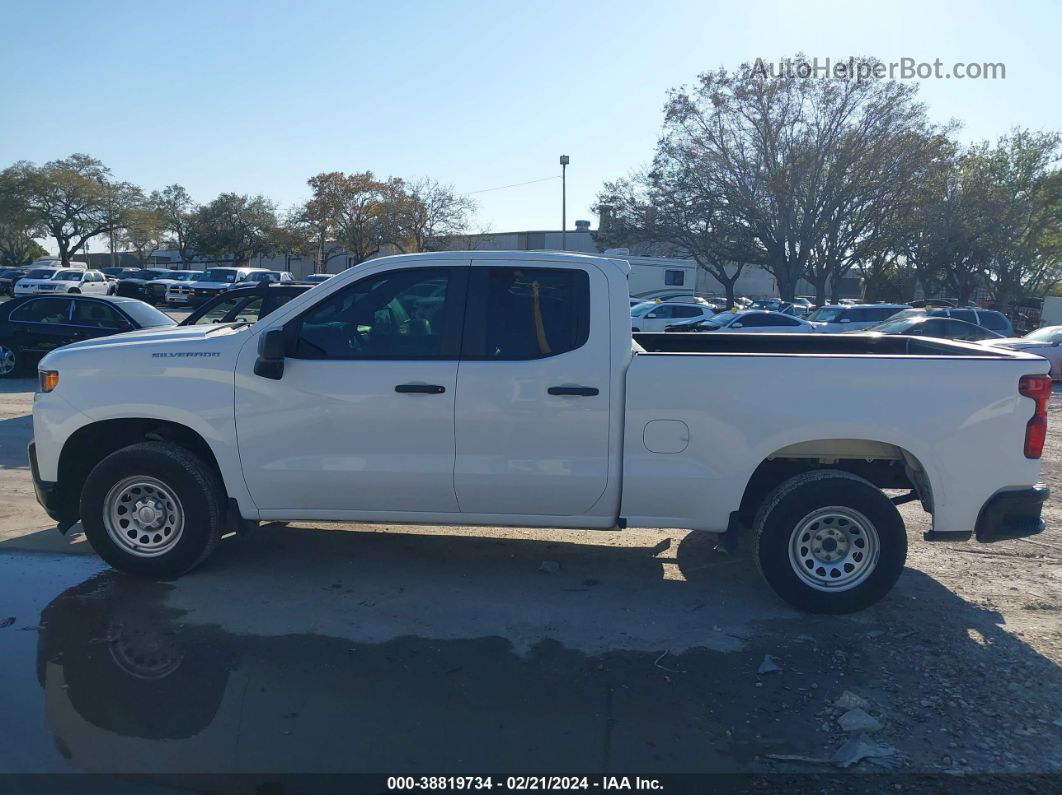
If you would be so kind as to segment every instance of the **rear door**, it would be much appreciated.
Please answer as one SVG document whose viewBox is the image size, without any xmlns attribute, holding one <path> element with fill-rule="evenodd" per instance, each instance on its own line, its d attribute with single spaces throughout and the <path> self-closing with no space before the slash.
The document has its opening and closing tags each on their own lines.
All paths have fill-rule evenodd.
<svg viewBox="0 0 1062 795">
<path fill-rule="evenodd" d="M 455 420 L 456 453 L 454 483 L 461 512 L 480 514 L 574 516 L 588 514 L 606 488 L 608 474 L 610 379 L 609 291 L 606 276 L 593 266 L 559 267 L 536 261 L 521 263 L 475 260 L 472 267 L 461 364 L 459 368 Z"/>
</svg>

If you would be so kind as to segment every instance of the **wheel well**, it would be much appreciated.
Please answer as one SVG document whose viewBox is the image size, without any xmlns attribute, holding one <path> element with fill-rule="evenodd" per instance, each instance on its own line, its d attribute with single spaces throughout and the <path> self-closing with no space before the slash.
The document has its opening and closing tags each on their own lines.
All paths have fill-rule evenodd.
<svg viewBox="0 0 1062 795">
<path fill-rule="evenodd" d="M 216 458 L 206 441 L 194 430 L 178 423 L 154 419 L 130 418 L 101 421 L 85 426 L 74 432 L 62 447 L 58 467 L 58 498 L 71 516 L 78 516 L 82 488 L 88 475 L 97 464 L 109 455 L 125 447 L 145 441 L 164 441 L 176 444 L 190 451 L 207 463 L 224 483 Z"/>
<path fill-rule="evenodd" d="M 881 489 L 909 489 L 915 491 L 927 512 L 932 512 L 932 495 L 927 474 L 920 461 L 908 451 L 896 445 L 869 440 L 837 439 L 811 441 L 789 446 L 773 453 L 760 463 L 748 481 L 739 508 L 739 519 L 742 525 L 751 526 L 757 510 L 769 493 L 789 478 L 818 469 L 832 469 L 845 471 L 863 478 Z"/>
</svg>

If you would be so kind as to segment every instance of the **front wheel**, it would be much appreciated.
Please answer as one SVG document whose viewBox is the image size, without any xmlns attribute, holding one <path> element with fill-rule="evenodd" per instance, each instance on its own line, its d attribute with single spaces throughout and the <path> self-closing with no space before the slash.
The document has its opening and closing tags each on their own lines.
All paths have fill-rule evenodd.
<svg viewBox="0 0 1062 795">
<path fill-rule="evenodd" d="M 794 477 L 781 484 L 767 498 L 755 518 L 756 558 L 763 577 L 780 597 L 798 609 L 813 613 L 838 614 L 857 612 L 877 602 L 890 591 L 902 571 L 906 560 L 907 540 L 903 520 L 890 500 L 871 482 L 841 470 L 818 470 Z"/>
<path fill-rule="evenodd" d="M 0 341 L 0 378 L 9 377 L 14 376 L 19 369 L 21 362 L 20 353 L 11 343 Z"/>
<path fill-rule="evenodd" d="M 145 442 L 124 448 L 104 458 L 90 473 L 83 487 L 80 504 L 80 516 L 87 539 L 97 554 L 113 567 L 132 574 L 164 579 L 178 577 L 203 562 L 215 548 L 224 530 L 226 500 L 223 485 L 214 469 L 193 453 L 174 444 L 159 442 Z"/>
</svg>

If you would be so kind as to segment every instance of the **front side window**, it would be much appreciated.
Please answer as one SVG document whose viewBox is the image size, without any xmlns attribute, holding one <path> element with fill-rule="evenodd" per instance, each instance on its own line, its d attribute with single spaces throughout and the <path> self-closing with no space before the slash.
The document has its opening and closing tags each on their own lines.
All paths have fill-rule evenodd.
<svg viewBox="0 0 1062 795">
<path fill-rule="evenodd" d="M 972 310 L 955 309 L 950 311 L 950 317 L 954 318 L 954 319 L 963 321 L 977 325 L 977 314 Z"/>
<path fill-rule="evenodd" d="M 349 288 L 331 296 L 304 314 L 297 325 L 293 343 L 293 357 L 312 359 L 424 359 L 455 358 L 456 352 L 448 356 L 443 352 L 443 328 L 454 268 L 427 268 L 391 271 L 362 279 Z"/>
<path fill-rule="evenodd" d="M 64 324 L 69 322 L 70 304 L 69 299 L 57 298 L 46 298 L 31 301 L 19 307 L 12 312 L 10 319 L 16 321 L 33 323 Z"/>
<path fill-rule="evenodd" d="M 469 324 L 470 343 L 468 352 L 471 357 L 492 360 L 529 360 L 559 355 L 580 348 L 589 339 L 589 276 L 582 270 L 552 268 L 488 268 L 486 276 L 485 310 L 482 316 L 482 342 L 475 322 Z M 665 311 L 670 318 L 670 307 L 660 303 L 654 312 Z"/>
</svg>

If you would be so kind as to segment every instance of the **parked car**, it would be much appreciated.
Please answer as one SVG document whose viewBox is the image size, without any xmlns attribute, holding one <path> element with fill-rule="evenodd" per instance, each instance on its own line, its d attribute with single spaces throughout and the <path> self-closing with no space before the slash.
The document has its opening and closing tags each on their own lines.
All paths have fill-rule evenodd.
<svg viewBox="0 0 1062 795">
<path fill-rule="evenodd" d="M 1046 326 L 1033 331 L 1023 337 L 1007 337 L 986 340 L 985 345 L 996 346 L 1012 350 L 1016 350 L 1041 356 L 1049 361 L 1051 368 L 1049 374 L 1053 380 L 1062 380 L 1062 326 Z"/>
<path fill-rule="evenodd" d="M 213 298 L 221 293 L 238 285 L 253 273 L 269 272 L 265 268 L 234 267 L 217 267 L 207 269 L 199 280 L 191 283 L 189 287 L 188 299 L 191 306 L 198 306 Z"/>
<path fill-rule="evenodd" d="M 109 564 L 134 575 L 172 579 L 204 562 L 226 533 L 259 521 L 329 520 L 464 525 L 594 528 L 684 527 L 734 540 L 747 531 L 758 567 L 780 597 L 808 612 L 845 613 L 865 608 L 887 594 L 903 571 L 909 537 L 888 489 L 907 489 L 933 517 L 928 539 L 991 541 L 1037 534 L 1048 489 L 1039 482 L 1050 386 L 1047 361 L 1026 354 L 937 340 L 865 335 L 639 334 L 632 340 L 628 316 L 609 311 L 627 298 L 629 264 L 614 259 L 554 252 L 433 252 L 375 259 L 294 300 L 253 325 L 185 327 L 83 342 L 51 352 L 40 364 L 42 385 L 34 400 L 30 467 L 38 500 L 63 531 L 80 521 L 89 543 Z"/>
<path fill-rule="evenodd" d="M 669 332 L 709 332 L 714 331 L 730 333 L 814 333 L 815 329 L 811 323 L 781 312 L 754 310 L 720 313 L 707 320 L 701 320 L 667 326 L 665 330 Z"/>
<path fill-rule="evenodd" d="M 315 285 L 325 282 L 333 276 L 332 274 L 318 273 L 307 275 L 304 279 L 300 280 L 304 283 Z"/>
<path fill-rule="evenodd" d="M 12 295 L 15 282 L 27 275 L 27 270 L 24 268 L 5 268 L 0 270 L 0 295 Z"/>
<path fill-rule="evenodd" d="M 160 269 L 131 269 L 123 271 L 116 276 L 117 282 L 115 294 L 119 296 L 137 298 L 148 302 L 151 294 L 148 284 L 157 279 L 165 278 L 168 271 Z"/>
<path fill-rule="evenodd" d="M 145 284 L 146 300 L 154 305 L 163 304 L 174 304 L 185 303 L 187 299 L 186 294 L 171 290 L 178 286 L 186 287 L 201 277 L 203 272 L 199 271 L 173 270 L 163 272 L 160 277 L 149 281 Z"/>
<path fill-rule="evenodd" d="M 662 331 L 670 324 L 678 320 L 705 320 L 717 314 L 714 308 L 706 303 L 695 303 L 661 302 L 649 301 L 639 304 L 631 309 L 632 330 L 645 332 Z"/>
<path fill-rule="evenodd" d="M 18 296 L 32 295 L 41 291 L 43 287 L 48 287 L 48 292 L 56 290 L 56 284 L 51 279 L 61 272 L 83 272 L 85 268 L 64 268 L 60 266 L 49 265 L 43 267 L 33 268 L 22 278 L 14 283 L 13 295 Z"/>
<path fill-rule="evenodd" d="M 269 314 L 295 297 L 312 288 L 312 285 L 289 284 L 275 284 L 267 282 L 236 287 L 221 294 L 201 305 L 179 324 L 183 326 L 240 322 L 252 323 Z"/>
<path fill-rule="evenodd" d="M 909 305 L 899 304 L 860 304 L 850 305 L 839 304 L 820 307 L 807 318 L 815 327 L 817 332 L 836 333 L 867 328 L 880 324 L 899 312 L 909 309 Z"/>
<path fill-rule="evenodd" d="M 884 323 L 873 327 L 848 333 L 868 333 L 933 337 L 943 339 L 977 342 L 1002 339 L 1001 335 L 979 326 L 960 320 L 943 317 L 923 316 L 894 317 Z"/>
<path fill-rule="evenodd" d="M 917 308 L 905 309 L 902 313 L 904 317 L 953 317 L 958 321 L 962 321 L 986 328 L 1003 336 L 1014 336 L 1014 328 L 1009 319 L 1003 312 L 998 312 L 993 309 L 980 309 L 976 307 L 931 307 L 922 309 Z"/>
<path fill-rule="evenodd" d="M 82 270 L 70 268 L 56 271 L 47 282 L 37 285 L 36 292 L 40 294 L 53 294 L 58 293 L 107 295 L 111 293 L 112 286 L 103 273 L 93 270 Z"/>
<path fill-rule="evenodd" d="M 176 326 L 173 319 L 143 302 L 134 299 L 83 295 L 43 296 L 35 295 L 15 298 L 0 305 L 0 377 L 12 376 L 25 369 L 35 360 L 55 349 L 68 344 L 139 329 L 156 329 Z"/>
<path fill-rule="evenodd" d="M 249 283 L 259 282 L 284 284 L 295 283 L 295 277 L 289 272 L 267 270 L 265 271 L 256 271 L 249 274 L 242 282 Z"/>
</svg>

